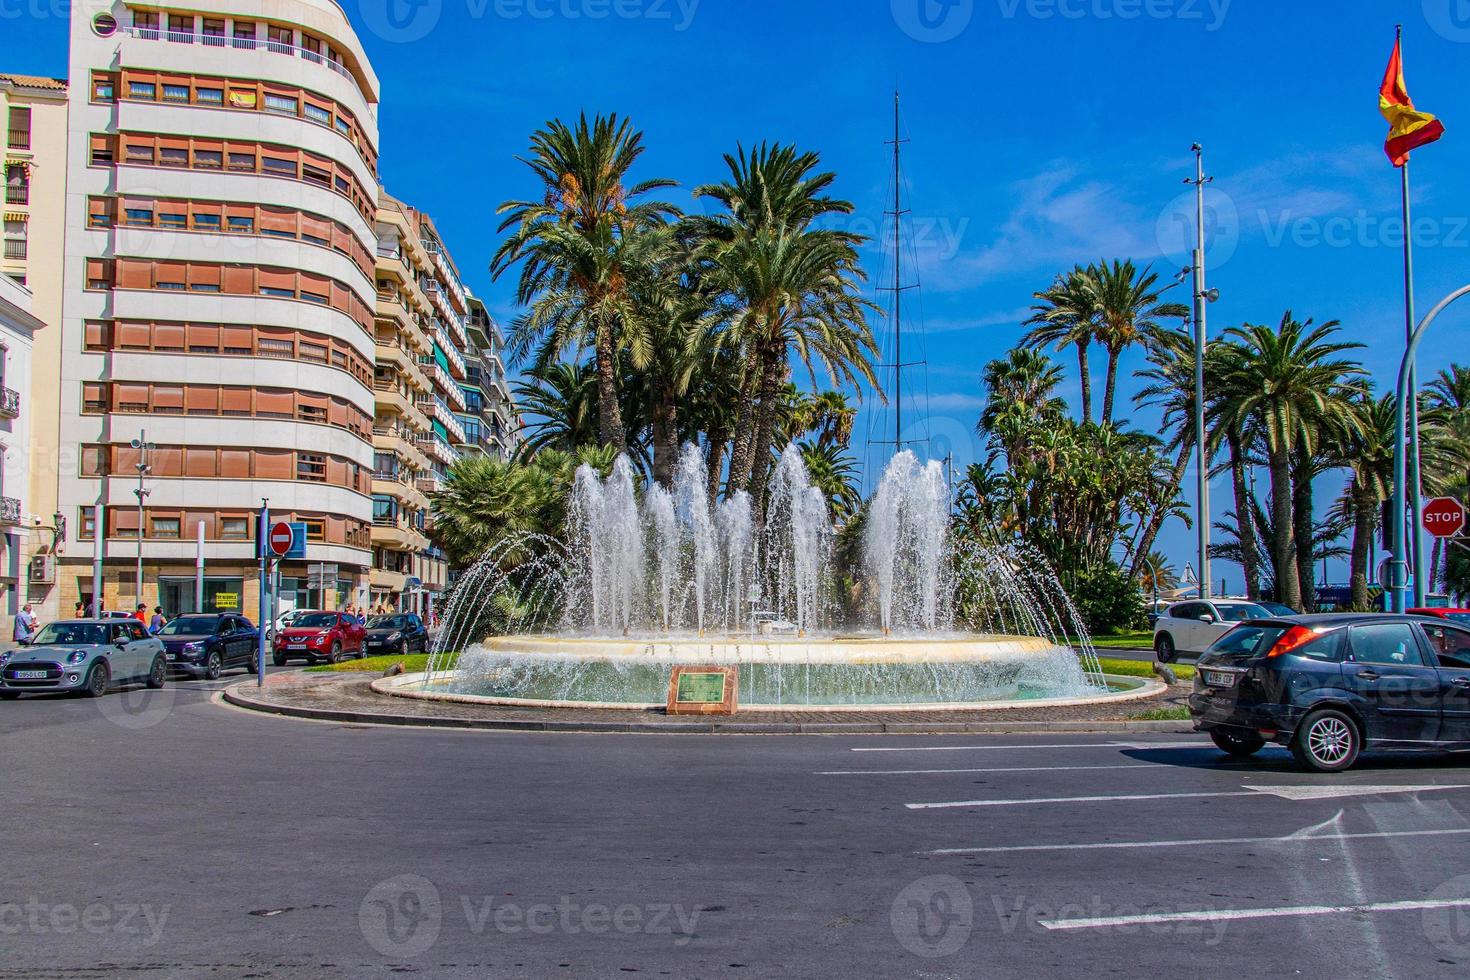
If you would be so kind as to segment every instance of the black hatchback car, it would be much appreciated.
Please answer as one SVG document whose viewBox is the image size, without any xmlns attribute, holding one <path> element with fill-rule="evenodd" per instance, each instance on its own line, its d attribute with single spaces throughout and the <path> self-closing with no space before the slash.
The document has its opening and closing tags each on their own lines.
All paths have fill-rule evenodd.
<svg viewBox="0 0 1470 980">
<path fill-rule="evenodd" d="M 427 652 L 429 645 L 428 631 L 421 618 L 414 613 L 397 613 L 375 616 L 366 623 L 366 649 L 369 654 L 375 654 Z"/>
<path fill-rule="evenodd" d="M 1252 755 L 1270 741 L 1288 746 L 1302 767 L 1327 772 L 1348 769 L 1363 749 L 1470 751 L 1470 629 L 1428 617 L 1381 614 L 1325 614 L 1253 620 L 1241 623 L 1214 643 L 1199 660 L 1190 707 L 1196 730 L 1205 731 L 1224 752 L 1241 757 Z"/>
</svg>

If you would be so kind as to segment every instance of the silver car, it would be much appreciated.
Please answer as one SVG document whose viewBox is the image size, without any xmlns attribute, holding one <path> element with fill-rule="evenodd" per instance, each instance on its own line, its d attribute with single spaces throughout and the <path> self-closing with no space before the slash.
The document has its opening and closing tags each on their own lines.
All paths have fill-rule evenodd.
<svg viewBox="0 0 1470 980">
<path fill-rule="evenodd" d="M 114 685 L 141 682 L 158 689 L 166 683 L 167 665 L 163 644 L 134 619 L 73 619 L 51 623 L 42 628 L 29 645 L 0 654 L 0 699 L 12 700 L 27 692 L 79 691 L 98 698 Z"/>
<path fill-rule="evenodd" d="M 1157 659 L 1162 663 L 1172 663 L 1180 653 L 1201 654 L 1222 636 L 1244 620 L 1270 618 L 1271 614 L 1261 606 L 1247 600 L 1212 598 L 1207 600 L 1190 600 L 1173 604 L 1156 620 L 1154 627 L 1154 646 Z"/>
</svg>

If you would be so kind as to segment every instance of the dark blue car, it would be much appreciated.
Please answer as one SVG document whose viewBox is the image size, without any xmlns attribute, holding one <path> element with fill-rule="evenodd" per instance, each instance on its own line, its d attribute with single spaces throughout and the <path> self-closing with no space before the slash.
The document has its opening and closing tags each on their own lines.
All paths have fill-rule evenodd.
<svg viewBox="0 0 1470 980">
<path fill-rule="evenodd" d="M 179 616 L 169 622 L 158 632 L 157 637 L 163 642 L 169 670 L 214 680 L 219 677 L 223 670 L 240 667 L 251 673 L 255 671 L 259 632 L 247 618 L 236 614 L 194 614 Z"/>
<path fill-rule="evenodd" d="M 1214 643 L 1199 660 L 1190 707 L 1196 730 L 1205 731 L 1223 751 L 1238 757 L 1253 755 L 1269 741 L 1289 746 L 1300 766 L 1319 771 L 1341 771 L 1351 766 L 1362 750 L 1470 751 L 1470 629 L 1427 617 L 1380 614 L 1328 614 L 1244 621 Z"/>
</svg>

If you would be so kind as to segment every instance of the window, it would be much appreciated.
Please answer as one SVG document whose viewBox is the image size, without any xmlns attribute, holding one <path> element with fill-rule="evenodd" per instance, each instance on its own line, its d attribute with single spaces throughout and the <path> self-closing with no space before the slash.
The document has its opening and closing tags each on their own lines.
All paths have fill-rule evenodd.
<svg viewBox="0 0 1470 980">
<path fill-rule="evenodd" d="M 233 26 L 233 45 L 237 48 L 254 49 L 256 42 L 256 25 L 252 22 L 236 20 Z"/>
<path fill-rule="evenodd" d="M 308 164 L 303 164 L 301 171 L 302 178 L 319 184 L 324 187 L 331 187 L 331 176 L 328 171 L 319 167 Z"/>
<path fill-rule="evenodd" d="M 268 173 L 295 177 L 297 173 L 297 164 L 295 160 L 266 155 L 262 156 L 262 167 L 264 172 Z"/>
<path fill-rule="evenodd" d="M 267 111 L 296 116 L 300 107 L 297 99 L 270 93 L 266 93 L 264 99 L 264 106 Z"/>
<path fill-rule="evenodd" d="M 219 231 L 221 227 L 221 219 L 219 214 L 195 213 L 193 216 L 195 230 L 215 232 Z"/>
<path fill-rule="evenodd" d="M 153 211 L 150 209 L 138 208 L 125 208 L 125 224 L 133 226 L 152 226 L 153 222 Z"/>
<path fill-rule="evenodd" d="M 113 102 L 115 98 L 115 84 L 113 76 L 97 74 L 93 78 L 92 100 L 98 102 Z"/>
<path fill-rule="evenodd" d="M 163 166 L 174 167 L 189 167 L 189 151 L 187 145 L 183 146 L 164 146 L 159 148 L 158 163 Z"/>
<path fill-rule="evenodd" d="M 257 352 L 259 356 L 277 358 L 290 359 L 294 357 L 293 343 L 289 340 L 270 338 L 260 338 L 257 343 Z"/>
<path fill-rule="evenodd" d="M 290 54 L 293 47 L 293 32 L 291 28 L 275 26 L 268 26 L 267 30 L 269 42 L 267 47 L 273 52 Z"/>
<path fill-rule="evenodd" d="M 204 18 L 202 22 L 201 34 L 203 44 L 211 46 L 224 46 L 225 22 L 221 19 Z"/>
<path fill-rule="evenodd" d="M 125 159 L 127 163 L 148 164 L 153 164 L 155 157 L 154 147 L 151 143 L 129 140 L 125 148 Z"/>
<path fill-rule="evenodd" d="M 187 225 L 187 215 L 183 213 L 173 212 L 161 212 L 158 216 L 158 223 L 160 227 L 175 229 L 185 229 Z"/>
<path fill-rule="evenodd" d="M 190 102 L 190 91 L 187 85 L 164 84 L 163 89 L 163 100 L 167 102 L 186 103 Z"/>
<path fill-rule="evenodd" d="M 195 99 L 198 104 L 208 106 L 219 106 L 223 105 L 224 92 L 222 88 L 216 87 L 196 87 L 195 92 Z"/>
<path fill-rule="evenodd" d="M 347 120 L 341 116 L 337 116 L 334 120 L 334 126 L 343 136 L 350 136 L 351 128 Z"/>
<path fill-rule="evenodd" d="M 151 82 L 129 81 L 128 86 L 128 99 L 153 101 L 156 97 L 157 86 Z"/>
<path fill-rule="evenodd" d="M 176 516 L 155 516 L 150 518 L 151 530 L 151 536 L 158 538 L 170 538 L 175 539 L 180 536 L 180 518 Z"/>
<path fill-rule="evenodd" d="M 249 519 L 242 516 L 222 516 L 220 520 L 220 538 L 227 540 L 246 540 L 249 536 Z"/>
<path fill-rule="evenodd" d="M 253 234 L 254 230 L 254 218 L 250 216 L 243 216 L 231 215 L 228 219 L 228 228 L 231 232 L 245 234 Z"/>
<path fill-rule="evenodd" d="M 110 166 L 114 161 L 114 144 L 111 137 L 104 135 L 92 135 L 90 143 L 90 164 L 94 166 Z"/>
<path fill-rule="evenodd" d="M 191 16 L 170 14 L 168 18 L 169 34 L 168 40 L 183 43 L 192 43 L 193 35 L 194 18 Z"/>
<path fill-rule="evenodd" d="M 279 298 L 295 298 L 295 292 L 293 289 L 275 286 L 267 286 L 263 285 L 258 289 L 261 295 Z"/>
<path fill-rule="evenodd" d="M 317 63 L 322 63 L 322 58 L 321 54 L 322 48 L 322 42 L 319 38 L 303 33 L 301 38 L 302 56 Z"/>
<path fill-rule="evenodd" d="M 1441 666 L 1453 669 L 1470 668 L 1470 631 L 1452 626 L 1436 624 L 1424 624 L 1422 627 Z"/>
<path fill-rule="evenodd" d="M 1407 623 L 1378 623 L 1353 627 L 1350 638 L 1351 660 L 1357 663 L 1408 666 L 1425 666 L 1411 625 Z"/>
<path fill-rule="evenodd" d="M 253 151 L 245 152 L 231 150 L 229 154 L 229 169 L 233 171 L 244 171 L 253 172 L 256 168 L 256 157 Z"/>
<path fill-rule="evenodd" d="M 308 101 L 305 103 L 304 112 L 305 117 L 313 121 L 326 125 L 332 125 L 333 115 L 329 110 Z"/>
<path fill-rule="evenodd" d="M 317 454 L 299 453 L 297 459 L 297 469 L 296 478 L 299 480 L 315 482 L 324 482 L 326 478 L 326 457 Z"/>
<path fill-rule="evenodd" d="M 200 150 L 196 149 L 194 153 L 194 163 L 196 168 L 218 170 L 223 168 L 223 156 L 221 151 L 215 150 Z"/>
<path fill-rule="evenodd" d="M 79 508 L 78 535 L 78 540 L 92 540 L 95 536 L 95 510 L 91 507 L 84 506 Z"/>
</svg>

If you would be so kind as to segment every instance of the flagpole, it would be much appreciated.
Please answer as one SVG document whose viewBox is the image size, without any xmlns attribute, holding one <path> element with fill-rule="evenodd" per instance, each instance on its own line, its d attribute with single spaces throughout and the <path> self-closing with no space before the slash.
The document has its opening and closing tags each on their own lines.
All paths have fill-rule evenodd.
<svg viewBox="0 0 1470 980">
<path fill-rule="evenodd" d="M 1415 607 L 1424 607 L 1427 573 L 1424 548 L 1420 531 L 1422 510 L 1420 450 L 1417 397 L 1417 355 L 1409 365 L 1409 402 L 1407 406 L 1409 433 L 1409 514 L 1394 514 L 1396 520 L 1406 520 L 1409 554 L 1397 557 L 1412 561 Z M 1414 309 L 1412 248 L 1412 226 L 1409 175 L 1409 162 L 1406 156 L 1401 168 L 1401 200 L 1403 229 L 1405 330 L 1406 342 L 1412 336 L 1415 324 Z M 1396 43 L 1402 60 L 1402 28 L 1400 24 L 1396 28 Z"/>
</svg>

